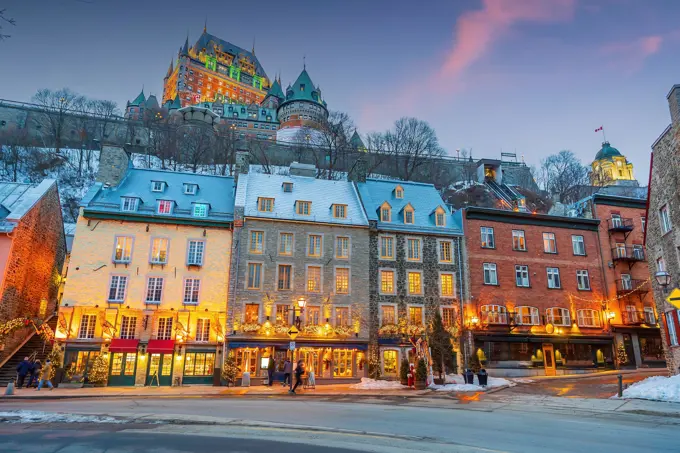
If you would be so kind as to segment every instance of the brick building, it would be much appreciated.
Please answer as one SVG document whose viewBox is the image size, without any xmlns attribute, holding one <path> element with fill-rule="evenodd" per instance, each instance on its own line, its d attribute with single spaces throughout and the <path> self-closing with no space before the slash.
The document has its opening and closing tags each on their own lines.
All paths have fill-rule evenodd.
<svg viewBox="0 0 680 453">
<path fill-rule="evenodd" d="M 63 266 L 66 253 L 65 240 L 60 202 L 56 181 L 47 179 L 38 184 L 25 184 L 0 181 L 0 246 L 0 324 L 15 318 L 24 317 L 47 319 L 53 315 L 57 306 Z M 25 339 L 35 331 L 31 329 L 19 329 L 13 334 L 0 339 L 0 363 L 4 362 Z"/>
<path fill-rule="evenodd" d="M 465 345 L 476 352 L 487 369 L 493 369 L 493 375 L 550 375 L 607 368 L 614 365 L 613 334 L 608 319 L 615 307 L 601 304 L 605 291 L 598 235 L 599 220 L 533 214 L 484 208 L 471 207 L 465 209 L 464 220 L 470 291 L 470 298 L 464 312 Z"/>
</svg>

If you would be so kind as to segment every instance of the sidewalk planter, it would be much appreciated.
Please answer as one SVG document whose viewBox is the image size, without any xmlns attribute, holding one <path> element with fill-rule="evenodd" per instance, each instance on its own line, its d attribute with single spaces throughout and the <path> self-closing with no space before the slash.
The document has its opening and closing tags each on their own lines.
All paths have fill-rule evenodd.
<svg viewBox="0 0 680 453">
<path fill-rule="evenodd" d="M 427 381 L 416 380 L 414 385 L 416 390 L 425 390 L 427 387 Z"/>
<path fill-rule="evenodd" d="M 481 372 L 477 374 L 478 380 L 480 386 L 487 386 L 488 384 L 488 373 L 484 372 Z"/>
<path fill-rule="evenodd" d="M 444 385 L 445 383 L 445 379 L 443 378 L 434 378 L 434 384 L 437 385 Z"/>
<path fill-rule="evenodd" d="M 468 370 L 467 370 L 463 373 L 464 383 L 467 384 L 474 384 L 474 374 L 472 371 Z"/>
</svg>

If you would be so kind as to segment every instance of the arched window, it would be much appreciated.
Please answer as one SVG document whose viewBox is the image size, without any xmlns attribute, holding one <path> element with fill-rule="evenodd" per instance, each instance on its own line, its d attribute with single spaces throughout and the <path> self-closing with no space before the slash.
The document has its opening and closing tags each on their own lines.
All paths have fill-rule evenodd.
<svg viewBox="0 0 680 453">
<path fill-rule="evenodd" d="M 568 309 L 556 307 L 553 307 L 546 309 L 546 322 L 552 324 L 556 326 L 570 326 L 571 324 L 570 313 Z"/>
<path fill-rule="evenodd" d="M 515 320 L 517 325 L 541 325 L 540 318 L 538 308 L 534 307 L 526 306 L 520 306 L 516 308 L 516 316 Z"/>
<path fill-rule="evenodd" d="M 507 311 L 506 307 L 498 305 L 483 305 L 480 310 L 482 317 L 482 321 L 487 324 L 508 324 Z"/>
<path fill-rule="evenodd" d="M 591 309 L 582 309 L 577 311 L 577 323 L 579 327 L 601 327 L 599 312 L 595 310 Z"/>
</svg>

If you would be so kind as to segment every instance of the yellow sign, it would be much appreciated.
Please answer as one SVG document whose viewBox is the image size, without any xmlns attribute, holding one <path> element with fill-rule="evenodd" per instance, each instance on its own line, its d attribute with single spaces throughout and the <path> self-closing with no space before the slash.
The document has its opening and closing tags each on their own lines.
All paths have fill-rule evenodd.
<svg viewBox="0 0 680 453">
<path fill-rule="evenodd" d="M 675 308 L 680 310 L 680 289 L 678 288 L 674 288 L 666 299 L 666 301 L 675 307 Z"/>
<path fill-rule="evenodd" d="M 299 333 L 299 330 L 294 326 L 292 326 L 287 333 L 291 340 L 295 340 Z"/>
</svg>

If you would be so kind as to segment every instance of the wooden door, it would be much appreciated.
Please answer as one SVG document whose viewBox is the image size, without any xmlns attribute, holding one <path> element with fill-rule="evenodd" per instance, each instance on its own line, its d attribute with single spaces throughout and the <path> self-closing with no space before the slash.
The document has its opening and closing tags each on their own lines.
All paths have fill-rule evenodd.
<svg viewBox="0 0 680 453">
<path fill-rule="evenodd" d="M 556 372 L 554 352 L 553 345 L 551 344 L 543 344 L 542 347 L 543 348 L 544 360 L 545 376 L 555 376 Z"/>
</svg>

